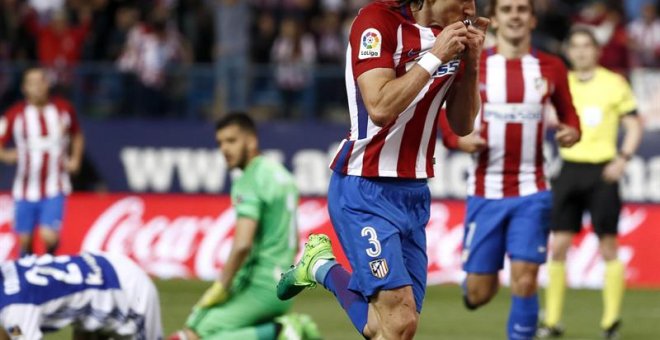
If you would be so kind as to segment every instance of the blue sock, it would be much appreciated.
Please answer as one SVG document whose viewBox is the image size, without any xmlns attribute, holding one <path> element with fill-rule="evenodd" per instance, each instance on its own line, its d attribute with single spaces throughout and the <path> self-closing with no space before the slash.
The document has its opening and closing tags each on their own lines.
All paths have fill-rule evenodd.
<svg viewBox="0 0 660 340">
<path fill-rule="evenodd" d="M 508 339 L 512 340 L 525 339 L 533 339 L 535 335 L 538 319 L 538 314 L 539 306 L 538 295 L 535 294 L 529 297 L 512 296 L 512 300 L 508 324 Z"/>
<path fill-rule="evenodd" d="M 362 296 L 348 289 L 350 274 L 339 264 L 335 261 L 329 261 L 319 267 L 315 274 L 316 281 L 320 283 L 328 290 L 334 294 L 341 306 L 346 312 L 359 333 L 362 334 L 367 322 L 368 316 L 368 301 Z"/>
</svg>

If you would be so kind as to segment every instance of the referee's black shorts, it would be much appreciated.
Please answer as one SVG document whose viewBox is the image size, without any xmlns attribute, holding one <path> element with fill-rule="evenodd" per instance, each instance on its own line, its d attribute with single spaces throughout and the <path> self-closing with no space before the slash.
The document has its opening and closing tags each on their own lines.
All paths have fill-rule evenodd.
<svg viewBox="0 0 660 340">
<path fill-rule="evenodd" d="M 616 235 L 620 211 L 622 205 L 619 190 L 618 182 L 612 183 L 605 182 L 602 176 L 604 167 L 607 163 L 594 164 L 588 163 L 576 163 L 564 161 L 559 175 L 553 182 L 552 188 L 553 196 L 553 203 L 551 231 L 568 231 L 577 233 L 581 230 L 583 212 L 587 211 L 590 213 L 593 227 L 598 236 L 609 235 Z"/>
</svg>

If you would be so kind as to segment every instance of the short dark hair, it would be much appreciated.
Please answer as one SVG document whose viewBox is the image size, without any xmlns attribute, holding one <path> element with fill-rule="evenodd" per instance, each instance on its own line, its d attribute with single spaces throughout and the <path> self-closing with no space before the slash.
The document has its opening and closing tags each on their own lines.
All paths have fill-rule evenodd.
<svg viewBox="0 0 660 340">
<path fill-rule="evenodd" d="M 488 17 L 492 17 L 495 15 L 496 9 L 498 2 L 498 0 L 490 0 L 487 6 L 486 11 Z M 528 2 L 530 6 L 532 14 L 535 15 L 535 6 L 534 4 L 535 0 L 528 0 Z"/>
<path fill-rule="evenodd" d="M 573 36 L 580 34 L 586 35 L 591 41 L 594 45 L 596 47 L 600 47 L 600 44 L 597 39 L 592 29 L 587 26 L 578 24 L 578 25 L 573 26 L 570 30 L 566 38 L 566 43 L 569 43 Z"/>
<path fill-rule="evenodd" d="M 399 3 L 399 8 L 402 8 L 409 5 L 416 4 L 420 10 L 422 8 L 424 1 L 425 0 L 397 0 L 398 5 Z"/>
<path fill-rule="evenodd" d="M 216 132 L 229 126 L 235 125 L 244 131 L 248 132 L 252 134 L 257 135 L 256 125 L 254 121 L 247 113 L 243 112 L 233 112 L 228 114 L 224 117 L 217 121 L 216 126 Z"/>
</svg>

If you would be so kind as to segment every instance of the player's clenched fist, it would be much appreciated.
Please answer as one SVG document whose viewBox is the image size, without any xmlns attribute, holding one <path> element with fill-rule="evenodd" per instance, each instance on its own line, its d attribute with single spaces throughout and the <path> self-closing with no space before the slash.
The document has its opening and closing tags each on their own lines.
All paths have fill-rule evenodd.
<svg viewBox="0 0 660 340">
<path fill-rule="evenodd" d="M 457 22 L 445 27 L 436 38 L 434 45 L 431 50 L 432 53 L 445 63 L 455 58 L 466 49 L 466 46 L 468 42 L 468 30 L 463 22 Z"/>
<path fill-rule="evenodd" d="M 577 129 L 566 124 L 560 123 L 557 130 L 555 137 L 556 140 L 561 147 L 571 147 L 580 140 L 580 134 Z"/>
<path fill-rule="evenodd" d="M 473 62 L 475 63 L 479 60 L 482 50 L 483 45 L 485 40 L 485 33 L 490 23 L 489 19 L 482 17 L 478 17 L 472 24 L 467 26 L 467 34 L 466 53 L 464 53 L 464 59 L 469 62 Z"/>
</svg>

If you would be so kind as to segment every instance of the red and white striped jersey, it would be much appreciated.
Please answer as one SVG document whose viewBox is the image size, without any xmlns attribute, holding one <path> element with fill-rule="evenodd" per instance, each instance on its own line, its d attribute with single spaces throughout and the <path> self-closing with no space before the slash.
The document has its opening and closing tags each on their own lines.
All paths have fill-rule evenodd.
<svg viewBox="0 0 660 340">
<path fill-rule="evenodd" d="M 492 199 L 530 195 L 549 188 L 545 175 L 543 149 L 543 142 L 545 138 L 545 107 L 548 102 L 552 103 L 556 109 L 560 121 L 580 131 L 579 120 L 569 91 L 566 68 L 559 58 L 534 50 L 519 59 L 507 59 L 492 48 L 483 52 L 480 62 L 479 82 L 482 108 L 476 120 L 475 127 L 481 137 L 487 141 L 487 148 L 473 156 L 475 161 L 468 180 L 468 194 Z M 456 137 L 447 124 L 441 124 L 444 144 L 450 147 L 456 146 Z"/>
<path fill-rule="evenodd" d="M 52 98 L 47 105 L 40 108 L 25 102 L 18 103 L 11 107 L 0 120 L 0 142 L 3 146 L 13 139 L 18 155 L 17 167 L 12 191 L 14 199 L 19 200 L 37 201 L 44 198 L 54 197 L 59 194 L 68 194 L 71 190 L 69 175 L 65 169 L 65 163 L 67 159 L 70 137 L 80 131 L 76 114 L 72 106 L 68 101 L 58 98 Z"/>
<path fill-rule="evenodd" d="M 426 27 L 416 24 L 408 7 L 401 7 L 395 2 L 376 1 L 362 8 L 352 25 L 350 33 L 345 76 L 351 123 L 351 128 L 348 137 L 342 141 L 331 166 L 334 171 L 350 175 L 370 177 L 427 178 L 434 176 L 433 157 L 435 148 L 437 117 L 448 90 L 459 71 L 460 60 L 453 60 L 441 65 L 412 102 L 394 121 L 383 127 L 378 127 L 371 121 L 357 85 L 357 80 L 360 75 L 369 70 L 379 68 L 387 68 L 395 70 L 397 77 L 403 76 L 426 53 L 431 49 L 442 28 L 436 27 Z"/>
</svg>

